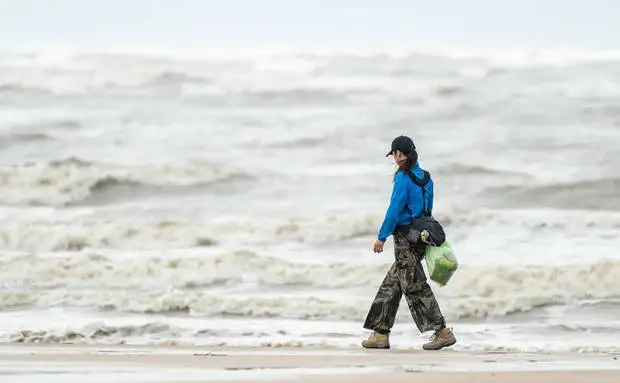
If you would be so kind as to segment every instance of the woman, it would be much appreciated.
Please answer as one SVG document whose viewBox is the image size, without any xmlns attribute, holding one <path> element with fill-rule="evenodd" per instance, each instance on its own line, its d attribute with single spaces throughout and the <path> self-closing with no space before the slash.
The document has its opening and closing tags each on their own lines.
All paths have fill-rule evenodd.
<svg viewBox="0 0 620 383">
<path fill-rule="evenodd" d="M 386 156 L 392 155 L 397 166 L 391 199 L 385 218 L 373 247 L 375 253 L 381 253 L 387 238 L 393 234 L 395 253 L 395 261 L 389 270 L 381 285 L 371 306 L 363 327 L 373 331 L 369 338 L 361 343 L 364 348 L 390 349 L 389 334 L 393 326 L 402 295 L 404 295 L 414 321 L 421 333 L 434 330 L 434 335 L 429 343 L 423 345 L 424 350 L 435 350 L 454 345 L 456 341 L 451 329 L 446 327 L 445 321 L 435 297 L 427 281 L 421 262 L 424 256 L 425 244 L 419 239 L 420 245 L 416 246 L 407 238 L 408 228 L 414 217 L 431 216 L 433 206 L 433 182 L 428 173 L 420 168 L 415 145 L 409 137 L 399 136 L 393 140 L 391 150 Z"/>
</svg>

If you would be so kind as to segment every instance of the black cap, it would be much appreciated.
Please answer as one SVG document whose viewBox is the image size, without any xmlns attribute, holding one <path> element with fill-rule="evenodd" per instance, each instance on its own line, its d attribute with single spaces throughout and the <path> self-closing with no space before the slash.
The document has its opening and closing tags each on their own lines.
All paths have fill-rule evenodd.
<svg viewBox="0 0 620 383">
<path fill-rule="evenodd" d="M 400 150 L 403 154 L 408 155 L 412 151 L 416 150 L 415 144 L 410 137 L 404 136 L 398 136 L 392 141 L 390 153 L 389 151 L 386 156 L 392 155 L 395 150 Z"/>
</svg>

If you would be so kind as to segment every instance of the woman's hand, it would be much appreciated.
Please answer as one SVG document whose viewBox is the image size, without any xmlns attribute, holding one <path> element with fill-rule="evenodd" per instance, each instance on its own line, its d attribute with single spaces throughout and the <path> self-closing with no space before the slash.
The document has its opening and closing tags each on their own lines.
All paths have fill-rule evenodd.
<svg viewBox="0 0 620 383">
<path fill-rule="evenodd" d="M 373 245 L 373 249 L 375 253 L 379 253 L 383 252 L 384 242 L 385 241 L 375 240 L 375 241 Z"/>
</svg>

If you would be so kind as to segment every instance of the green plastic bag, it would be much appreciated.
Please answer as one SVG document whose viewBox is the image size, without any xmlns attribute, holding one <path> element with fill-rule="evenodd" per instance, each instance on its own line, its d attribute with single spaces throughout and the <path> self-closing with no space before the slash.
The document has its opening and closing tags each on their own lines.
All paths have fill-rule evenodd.
<svg viewBox="0 0 620 383">
<path fill-rule="evenodd" d="M 429 278 L 437 283 L 441 286 L 445 286 L 454 274 L 458 267 L 458 262 L 451 247 L 446 240 L 441 246 L 427 246 L 425 250 L 425 259 L 429 274 Z"/>
</svg>

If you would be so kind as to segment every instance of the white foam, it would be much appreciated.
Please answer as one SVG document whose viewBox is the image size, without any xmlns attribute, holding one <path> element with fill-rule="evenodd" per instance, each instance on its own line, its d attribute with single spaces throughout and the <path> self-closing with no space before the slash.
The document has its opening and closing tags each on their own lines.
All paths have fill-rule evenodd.
<svg viewBox="0 0 620 383">
<path fill-rule="evenodd" d="M 258 219 L 249 215 L 227 215 L 210 219 L 154 219 L 147 215 L 142 217 L 125 213 L 122 206 L 117 209 L 103 207 L 103 211 L 110 210 L 109 218 L 100 218 L 99 209 L 89 208 L 62 210 L 40 207 L 30 209 L 0 208 L 0 242 L 7 250 L 39 252 L 105 248 L 128 249 L 150 249 L 199 246 L 221 243 L 232 245 L 265 246 L 293 242 L 303 245 L 340 243 L 360 238 L 370 242 L 376 234 L 383 218 L 380 211 L 367 211 L 356 209 L 344 209 L 324 214 L 263 216 Z M 446 206 L 437 209 L 436 217 L 445 225 L 447 236 L 463 264 L 562 264 L 568 261 L 585 261 L 616 257 L 616 253 L 608 251 L 615 242 L 615 234 L 620 226 L 620 214 L 609 212 L 592 212 L 549 210 L 517 210 L 464 209 Z M 145 178 L 144 182 L 179 182 L 198 181 L 197 177 L 214 180 L 222 171 L 205 169 L 203 173 L 187 176 L 182 172 L 179 179 L 169 180 Z M 177 212 L 182 208 L 175 199 L 167 203 Z M 74 191 L 86 190 L 86 185 L 78 182 Z M 34 188 L 31 193 L 45 193 L 45 189 Z M 86 169 L 76 174 L 92 177 Z M 287 256 L 283 250 L 279 250 L 283 257 Z M 24 196 L 14 190 L 15 195 Z M 303 251 L 313 251 L 307 247 Z"/>
<path fill-rule="evenodd" d="M 66 306 L 100 308 L 139 313 L 161 313 L 185 311 L 198 315 L 224 315 L 352 320 L 361 320 L 367 311 L 368 297 L 373 295 L 388 268 L 387 264 L 333 263 L 308 263 L 261 256 L 245 251 L 225 252 L 213 251 L 192 257 L 190 252 L 180 251 L 171 256 L 136 256 L 113 258 L 95 254 L 70 254 L 66 256 L 15 256 L 2 258 L 2 283 L 7 289 L 0 292 L 0 304 L 4 307 L 27 305 L 38 307 Z M 493 267 L 462 266 L 445 289 L 434 286 L 446 315 L 451 318 L 491 317 L 526 311 L 539 307 L 577 302 L 587 299 L 609 299 L 620 296 L 620 260 L 602 260 L 591 263 L 562 265 Z M 251 293 L 258 286 L 272 286 L 274 290 Z M 336 294 L 334 288 L 357 289 Z M 302 288 L 311 287 L 311 292 Z"/>
<path fill-rule="evenodd" d="M 149 186 L 161 186 L 165 185 L 182 186 L 189 186 L 204 183 L 216 182 L 235 175 L 235 171 L 229 171 L 207 163 L 201 163 L 177 165 L 169 164 L 157 166 L 125 167 L 100 166 L 76 159 L 69 159 L 64 161 L 50 162 L 43 162 L 14 166 L 6 166 L 0 169 L 0 176 L 3 186 L 0 192 L 0 198 L 4 203 L 15 204 L 42 204 L 56 206 L 60 206 L 73 202 L 78 202 L 88 197 L 93 193 L 95 188 L 104 188 L 111 185 L 125 183 L 129 185 L 137 183 Z"/>
</svg>

